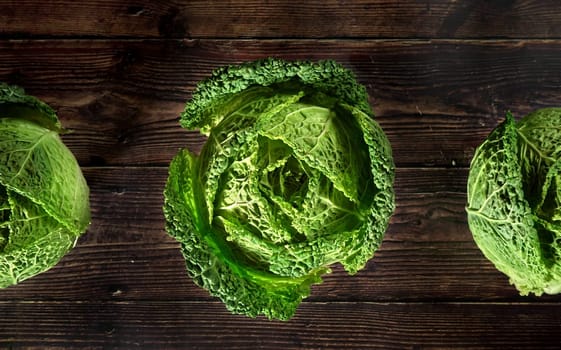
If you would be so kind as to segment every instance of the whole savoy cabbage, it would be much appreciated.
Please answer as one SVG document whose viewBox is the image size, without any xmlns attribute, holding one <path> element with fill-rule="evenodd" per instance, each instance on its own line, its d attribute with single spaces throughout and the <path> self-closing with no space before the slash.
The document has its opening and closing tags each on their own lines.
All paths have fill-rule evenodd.
<svg viewBox="0 0 561 350">
<path fill-rule="evenodd" d="M 471 164 L 468 182 L 468 204 L 467 209 L 469 226 L 477 244 L 487 258 L 501 271 L 507 275 L 522 295 L 532 293 L 539 295 L 544 293 L 553 294 L 561 292 L 561 108 L 548 108 L 535 111 L 516 122 L 509 113 L 505 121 L 493 131 L 477 150 Z"/>
<path fill-rule="evenodd" d="M 199 129 L 209 138 L 198 155 L 182 149 L 171 162 L 166 186 L 164 211 L 167 222 L 167 231 L 181 243 L 188 272 L 195 282 L 223 301 L 230 311 L 254 317 L 259 315 L 286 320 L 293 316 L 301 300 L 310 294 L 310 285 L 321 282 L 321 275 L 330 271 L 329 266 L 339 261 L 351 275 L 363 268 L 379 246 L 394 208 L 394 166 L 388 140 L 372 116 L 366 92 L 351 72 L 333 61 L 307 62 L 266 59 L 218 69 L 210 78 L 201 81 L 181 116 L 181 126 L 190 129 Z"/>
<path fill-rule="evenodd" d="M 27 95 L 19 88 L 0 83 L 0 288 L 15 284 L 44 271 L 56 264 L 75 244 L 78 238 L 86 229 L 90 221 L 89 190 L 80 168 L 74 156 L 63 143 L 59 135 L 63 130 L 55 113 L 49 106 L 35 98 Z"/>
</svg>

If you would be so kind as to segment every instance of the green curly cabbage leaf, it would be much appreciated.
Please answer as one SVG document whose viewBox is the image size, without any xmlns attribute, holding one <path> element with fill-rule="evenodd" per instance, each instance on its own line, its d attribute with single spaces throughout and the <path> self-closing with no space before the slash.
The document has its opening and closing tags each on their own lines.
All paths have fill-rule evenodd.
<svg viewBox="0 0 561 350">
<path fill-rule="evenodd" d="M 182 149 L 171 162 L 166 186 L 164 211 L 168 233 L 180 242 L 188 272 L 195 282 L 220 298 L 230 311 L 254 317 L 260 315 L 285 320 L 292 317 L 301 301 L 310 294 L 310 285 L 321 282 L 321 275 L 330 271 L 329 266 L 339 261 L 351 275 L 363 268 L 380 244 L 394 208 L 393 177 L 394 167 L 389 142 L 381 129 L 373 119 L 366 92 L 351 72 L 333 61 L 309 62 L 292 62 L 275 59 L 267 59 L 219 69 L 208 79 L 201 82 L 180 118 L 181 125 L 190 129 L 199 129 L 209 138 L 198 156 Z"/>
<path fill-rule="evenodd" d="M 44 271 L 56 264 L 75 244 L 77 239 L 86 229 L 90 221 L 89 198 L 89 189 L 75 158 L 62 142 L 58 134 L 63 131 L 54 111 L 47 105 L 35 98 L 27 95 L 21 89 L 0 83 L 0 288 L 15 284 Z"/>
<path fill-rule="evenodd" d="M 539 295 L 544 293 L 555 294 L 561 292 L 561 108 L 549 108 L 536 111 L 516 122 L 509 113 L 506 120 L 493 131 L 477 150 L 472 161 L 468 181 L 468 222 L 475 241 L 483 253 L 498 269 L 507 275 L 522 295 L 532 293 Z"/>
</svg>

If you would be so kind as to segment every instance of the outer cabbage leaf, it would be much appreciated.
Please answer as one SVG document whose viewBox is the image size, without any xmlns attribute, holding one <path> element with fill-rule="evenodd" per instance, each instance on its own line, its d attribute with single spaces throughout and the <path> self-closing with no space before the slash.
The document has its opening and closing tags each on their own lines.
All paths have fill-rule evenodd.
<svg viewBox="0 0 561 350">
<path fill-rule="evenodd" d="M 308 296 L 312 284 L 321 282 L 321 276 L 330 271 L 329 266 L 340 262 L 350 274 L 363 268 L 380 244 L 394 208 L 393 180 L 394 168 L 389 142 L 381 129 L 373 119 L 366 92 L 349 70 L 332 61 L 312 62 L 292 62 L 268 59 L 220 69 L 210 78 L 201 82 L 181 117 L 181 125 L 190 128 L 200 128 L 209 138 L 198 156 L 182 149 L 172 161 L 166 186 L 164 211 L 167 231 L 180 242 L 189 274 L 195 282 L 220 298 L 232 312 L 255 316 L 260 315 L 285 320 L 291 318 L 302 299 Z"/>
<path fill-rule="evenodd" d="M 46 270 L 56 264 L 64 254 L 73 247 L 77 239 L 86 229 L 90 221 L 89 198 L 89 189 L 75 158 L 62 142 L 58 134 L 62 129 L 54 111 L 48 106 L 33 97 L 25 95 L 22 89 L 0 84 L 0 287 L 5 287 L 19 282 Z"/>
<path fill-rule="evenodd" d="M 517 123 L 509 113 L 504 122 L 493 131 L 477 150 L 471 164 L 468 182 L 468 221 L 475 241 L 486 257 L 501 271 L 506 274 L 522 295 L 532 293 L 539 295 L 546 293 L 554 294 L 561 292 L 561 177 L 561 108 L 550 108 L 536 111 L 523 118 Z"/>
</svg>

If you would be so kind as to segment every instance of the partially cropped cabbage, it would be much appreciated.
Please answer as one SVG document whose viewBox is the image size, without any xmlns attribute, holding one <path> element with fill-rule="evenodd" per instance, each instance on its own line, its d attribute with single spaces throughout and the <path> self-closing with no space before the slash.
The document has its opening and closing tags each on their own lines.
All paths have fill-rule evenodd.
<svg viewBox="0 0 561 350">
<path fill-rule="evenodd" d="M 73 247 L 79 235 L 85 231 L 90 219 L 89 202 L 89 189 L 75 158 L 62 142 L 59 136 L 62 129 L 55 112 L 47 105 L 35 98 L 24 94 L 23 90 L 0 83 L 0 288 L 17 283 L 44 271 L 56 264 L 64 254 Z"/>
<path fill-rule="evenodd" d="M 477 150 L 471 165 L 468 183 L 468 220 L 474 239 L 486 257 L 501 271 L 507 275 L 522 295 L 532 293 L 539 295 L 544 293 L 553 294 L 561 292 L 561 108 L 549 108 L 533 112 L 516 123 L 509 113 L 506 120 L 494 130 Z"/>
<path fill-rule="evenodd" d="M 351 275 L 362 268 L 380 244 L 394 208 L 393 178 L 394 168 L 388 140 L 372 116 L 365 89 L 357 83 L 352 73 L 333 61 L 309 62 L 291 62 L 274 59 L 267 59 L 217 70 L 211 78 L 201 82 L 181 117 L 181 125 L 189 129 L 198 128 L 209 138 L 198 156 L 182 149 L 171 163 L 166 187 L 164 212 L 167 220 L 167 231 L 181 243 L 188 270 L 195 282 L 220 298 L 232 312 L 253 316 L 264 314 L 270 318 L 287 319 L 292 316 L 302 299 L 310 294 L 310 285 L 321 282 L 321 275 L 330 271 L 328 266 L 339 261 Z"/>
</svg>

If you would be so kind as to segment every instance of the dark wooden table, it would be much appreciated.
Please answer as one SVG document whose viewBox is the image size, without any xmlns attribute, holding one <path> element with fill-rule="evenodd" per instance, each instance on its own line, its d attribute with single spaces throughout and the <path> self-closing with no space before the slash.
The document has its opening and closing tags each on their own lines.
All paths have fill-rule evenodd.
<svg viewBox="0 0 561 350">
<path fill-rule="evenodd" d="M 20 284 L 0 291 L 0 347 L 14 349 L 82 348 L 97 349 L 129 348 L 184 349 L 324 349 L 453 349 L 561 349 L 561 296 L 522 297 L 478 250 L 468 229 L 465 212 L 467 171 L 474 149 L 510 109 L 518 117 L 539 107 L 561 106 L 561 6 L 558 1 L 514 0 L 480 1 L 411 0 L 405 1 L 185 1 L 109 0 L 40 2 L 0 0 L 0 80 L 19 85 L 55 107 L 65 127 L 74 130 L 63 139 L 76 155 L 91 187 L 92 225 L 76 246 L 54 269 Z M 293 320 L 285 322 L 231 315 L 221 303 L 196 286 L 186 275 L 178 244 L 164 232 L 162 191 L 169 161 L 181 146 L 198 150 L 205 138 L 178 127 L 178 115 L 199 80 L 208 76 L 215 67 L 268 56 L 296 59 L 335 59 L 354 71 L 361 83 L 366 84 L 377 119 L 392 143 L 397 170 L 396 179 L 397 208 L 381 248 L 364 270 L 350 278 L 338 265 L 301 305 Z"/>
</svg>

